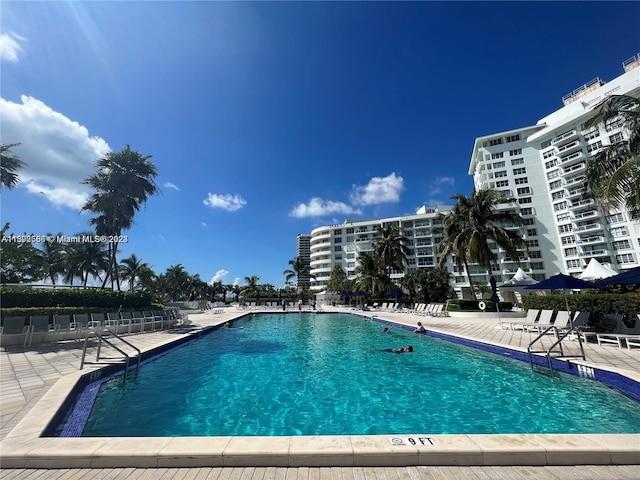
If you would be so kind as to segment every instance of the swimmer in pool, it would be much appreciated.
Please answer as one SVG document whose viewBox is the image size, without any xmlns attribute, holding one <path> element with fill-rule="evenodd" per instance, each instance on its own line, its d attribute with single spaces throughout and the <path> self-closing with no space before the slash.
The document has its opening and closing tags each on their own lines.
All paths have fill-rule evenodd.
<svg viewBox="0 0 640 480">
<path fill-rule="evenodd" d="M 381 350 L 385 352 L 398 353 L 402 353 L 413 352 L 414 350 L 412 346 L 410 345 L 396 349 L 387 349 Z"/>
</svg>

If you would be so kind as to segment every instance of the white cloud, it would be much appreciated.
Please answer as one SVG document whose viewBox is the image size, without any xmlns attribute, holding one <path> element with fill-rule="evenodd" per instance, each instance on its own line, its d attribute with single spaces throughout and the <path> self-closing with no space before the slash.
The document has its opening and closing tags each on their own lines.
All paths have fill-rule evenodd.
<svg viewBox="0 0 640 480">
<path fill-rule="evenodd" d="M 177 191 L 180 191 L 180 189 L 174 184 L 170 182 L 165 182 L 163 185 L 164 187 L 173 189 Z"/>
<path fill-rule="evenodd" d="M 200 226 L 204 228 L 208 227 L 208 224 L 204 222 L 202 222 L 201 221 Z"/>
<path fill-rule="evenodd" d="M 341 202 L 327 201 L 317 197 L 313 197 L 306 205 L 302 203 L 296 206 L 289 214 L 289 216 L 298 218 L 322 216 L 336 213 L 343 214 L 361 214 L 361 211 Z"/>
<path fill-rule="evenodd" d="M 224 281 L 229 272 L 225 269 L 221 269 L 216 272 L 212 278 L 210 283 L 213 284 L 214 282 L 221 281 L 225 282 Z"/>
<path fill-rule="evenodd" d="M 0 35 L 0 59 L 12 62 L 18 61 L 18 53 L 22 53 L 22 48 L 18 42 L 19 41 L 25 43 L 26 39 L 12 32 L 7 33 L 9 34 L 4 34 Z"/>
<path fill-rule="evenodd" d="M 221 208 L 230 212 L 238 210 L 246 205 L 246 201 L 239 195 L 220 195 L 208 193 L 207 198 L 203 200 L 204 204 L 212 208 Z"/>
<path fill-rule="evenodd" d="M 395 171 L 386 177 L 373 177 L 366 186 L 354 186 L 350 197 L 353 204 L 358 205 L 373 205 L 383 203 L 394 203 L 399 201 L 400 197 L 400 192 L 404 189 L 403 178 L 395 175 Z"/>
<path fill-rule="evenodd" d="M 95 171 L 95 161 L 110 151 L 109 145 L 102 138 L 89 136 L 87 128 L 53 110 L 41 101 L 28 96 L 21 96 L 22 103 L 16 103 L 0 98 L 0 109 L 2 113 L 0 120 L 0 127 L 3 143 L 22 143 L 12 149 L 12 153 L 26 163 L 25 168 L 19 172 L 22 186 L 30 192 L 45 195 L 53 204 L 79 209 L 89 196 L 90 189 L 81 182 Z"/>
</svg>

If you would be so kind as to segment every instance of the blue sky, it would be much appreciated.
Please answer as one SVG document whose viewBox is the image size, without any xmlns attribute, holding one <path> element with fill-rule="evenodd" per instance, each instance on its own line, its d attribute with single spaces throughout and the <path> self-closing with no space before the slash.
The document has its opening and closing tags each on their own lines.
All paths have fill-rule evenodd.
<svg viewBox="0 0 640 480">
<path fill-rule="evenodd" d="M 471 193 L 472 181 L 467 174 L 473 142 L 479 136 L 526 126 L 560 107 L 562 96 L 599 75 L 606 82 L 622 73 L 621 62 L 638 52 L 640 5 L 634 2 L 496 2 L 345 2 L 2 2 L 0 54 L 1 68 L 1 143 L 23 143 L 13 151 L 27 163 L 20 187 L 2 191 L 1 216 L 15 234 L 76 233 L 89 229 L 89 214 L 78 212 L 89 192 L 81 183 L 101 155 L 130 145 L 156 163 L 161 194 L 151 198 L 137 217 L 118 258 L 134 253 L 160 274 L 173 264 L 182 264 L 189 273 L 231 284 L 253 274 L 280 288 L 284 283 L 282 272 L 296 253 L 296 235 L 350 218 L 375 218 L 412 214 L 422 205 L 448 204 L 453 193 Z"/>
</svg>

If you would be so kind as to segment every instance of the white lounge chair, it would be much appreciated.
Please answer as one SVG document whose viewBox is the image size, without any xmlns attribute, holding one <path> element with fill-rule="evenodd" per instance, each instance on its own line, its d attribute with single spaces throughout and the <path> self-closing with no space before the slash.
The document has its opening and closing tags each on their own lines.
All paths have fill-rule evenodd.
<svg viewBox="0 0 640 480">
<path fill-rule="evenodd" d="M 522 330 L 533 331 L 539 331 L 552 325 L 551 321 L 554 311 L 552 310 L 541 310 L 538 320 L 535 324 L 531 325 L 524 325 Z"/>
<path fill-rule="evenodd" d="M 544 330 L 552 326 L 559 330 L 566 328 L 570 321 L 570 312 L 562 310 L 557 312 L 555 319 L 553 323 L 542 323 L 540 320 L 536 325 L 532 325 L 525 328 L 529 331 L 536 331 L 540 333 Z M 546 310 L 542 312 L 546 312 Z"/>
<path fill-rule="evenodd" d="M 36 340 L 42 343 L 49 340 L 53 344 L 57 339 L 57 335 L 49 320 L 49 315 L 38 315 L 36 316 L 31 316 L 30 319 L 31 331 L 28 340 L 27 345 L 31 345 L 35 333 L 37 335 Z"/>
<path fill-rule="evenodd" d="M 511 322 L 510 326 L 512 330 L 524 330 L 524 327 L 530 325 L 534 325 L 537 321 L 540 311 L 539 309 L 529 309 L 523 322 Z"/>
<path fill-rule="evenodd" d="M 2 326 L 0 328 L 0 340 L 10 337 L 24 336 L 23 346 L 26 346 L 32 327 L 27 322 L 25 316 L 8 316 L 4 317 Z"/>
</svg>

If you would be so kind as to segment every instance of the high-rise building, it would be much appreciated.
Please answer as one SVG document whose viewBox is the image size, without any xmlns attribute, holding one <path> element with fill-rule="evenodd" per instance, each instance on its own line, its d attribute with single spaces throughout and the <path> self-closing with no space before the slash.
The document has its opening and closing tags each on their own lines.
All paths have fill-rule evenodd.
<svg viewBox="0 0 640 480">
<path fill-rule="evenodd" d="M 425 206 L 419 209 L 415 215 L 404 216 L 374 220 L 347 220 L 343 223 L 316 228 L 311 232 L 310 259 L 311 273 L 316 277 L 311 283 L 312 288 L 321 289 L 326 288 L 333 268 L 338 264 L 350 279 L 356 278 L 355 270 L 360 253 L 373 251 L 373 243 L 378 227 L 394 224 L 398 226 L 406 239 L 409 250 L 405 271 L 391 271 L 391 279 L 398 280 L 405 274 L 420 268 L 433 268 L 437 265 L 439 256 L 436 254 L 435 247 L 442 238 L 442 220 L 439 215 L 449 212 L 449 207 L 430 208 Z"/>
<path fill-rule="evenodd" d="M 611 94 L 640 97 L 640 54 L 623 63 L 624 74 L 607 83 L 597 78 L 561 98 L 564 106 L 540 120 L 534 125 L 483 136 L 475 140 L 468 173 L 473 176 L 475 189 L 494 188 L 512 200 L 502 207 L 521 215 L 526 223 L 521 232 L 528 249 L 517 259 L 510 258 L 493 245 L 497 258 L 489 274 L 483 266 L 469 265 L 469 272 L 475 285 L 487 285 L 492 274 L 499 284 L 510 279 L 519 267 L 535 279 L 542 280 L 560 272 L 577 276 L 584 270 L 592 257 L 620 271 L 640 265 L 640 221 L 631 219 L 626 211 L 604 212 L 585 190 L 586 166 L 590 158 L 604 147 L 627 137 L 629 133 L 617 121 L 587 129 L 584 124 L 594 115 L 594 107 Z M 372 250 L 372 243 L 377 227 L 393 223 L 399 226 L 410 250 L 404 272 L 392 272 L 392 279 L 396 280 L 417 268 L 434 268 L 440 260 L 435 248 L 442 238 L 442 220 L 439 214 L 446 214 L 450 207 L 422 208 L 414 215 L 374 220 L 355 220 L 314 229 L 311 234 L 310 251 L 311 273 L 317 278 L 311 281 L 311 288 L 326 288 L 333 266 L 340 265 L 350 278 L 355 278 L 354 271 L 359 253 Z M 452 275 L 452 286 L 461 297 L 470 295 L 467 273 L 458 269 L 450 258 L 444 265 Z"/>
<path fill-rule="evenodd" d="M 592 257 L 620 271 L 640 265 L 640 222 L 632 220 L 626 211 L 612 211 L 605 213 L 585 190 L 586 168 L 590 158 L 606 146 L 627 138 L 629 134 L 618 121 L 586 128 L 585 124 L 594 114 L 594 107 L 610 95 L 640 96 L 640 54 L 624 63 L 625 73 L 607 83 L 597 78 L 564 96 L 562 108 L 537 121 L 536 125 L 476 138 L 469 170 L 476 188 L 490 187 L 500 190 L 513 201 L 512 208 L 526 220 L 525 238 L 530 251 L 524 269 L 539 281 L 558 272 L 579 276 Z M 501 273 L 511 273 L 514 269 L 501 257 Z"/>
<path fill-rule="evenodd" d="M 310 264 L 310 249 L 311 235 L 307 234 L 297 234 L 297 244 L 296 255 L 307 268 Z M 301 275 L 298 279 L 298 287 L 305 289 L 309 289 L 310 285 L 310 277 L 307 273 L 306 275 Z"/>
</svg>

